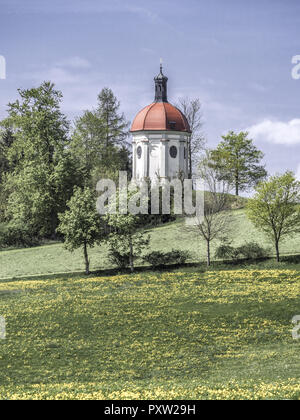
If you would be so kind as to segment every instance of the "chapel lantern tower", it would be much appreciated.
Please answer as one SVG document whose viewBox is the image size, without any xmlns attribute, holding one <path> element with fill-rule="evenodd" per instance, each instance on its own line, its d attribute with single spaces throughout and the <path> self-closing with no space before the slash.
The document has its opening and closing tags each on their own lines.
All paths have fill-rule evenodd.
<svg viewBox="0 0 300 420">
<path fill-rule="evenodd" d="M 162 64 L 160 64 L 160 73 L 154 78 L 155 84 L 155 102 L 168 102 L 167 99 L 167 84 L 168 78 L 163 74 L 162 69 Z"/>
</svg>

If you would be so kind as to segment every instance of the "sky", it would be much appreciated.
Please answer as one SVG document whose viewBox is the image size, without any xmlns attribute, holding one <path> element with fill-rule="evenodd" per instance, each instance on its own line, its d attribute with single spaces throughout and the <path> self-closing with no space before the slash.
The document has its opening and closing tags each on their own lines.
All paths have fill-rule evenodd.
<svg viewBox="0 0 300 420">
<path fill-rule="evenodd" d="M 63 94 L 62 110 L 71 121 L 85 110 L 95 107 L 97 103 L 97 95 L 104 86 L 110 87 L 121 102 L 121 108 L 130 122 L 140 109 L 153 101 L 154 93 L 154 77 L 159 71 L 159 60 L 163 59 L 164 72 L 168 77 L 168 101 L 175 104 L 179 97 L 199 98 L 202 104 L 203 128 L 208 147 L 215 147 L 224 135 L 230 130 L 236 131 L 247 130 L 258 148 L 264 152 L 266 168 L 271 174 L 292 170 L 300 177 L 300 69 L 295 67 L 300 56 L 300 0 L 294 0 L 120 0 L 0 0 L 0 54 L 6 61 L 5 79 L 3 79 L 3 61 L 0 56 L 0 118 L 5 118 L 8 103 L 17 99 L 17 89 L 37 86 L 45 80 L 51 80 Z"/>
</svg>

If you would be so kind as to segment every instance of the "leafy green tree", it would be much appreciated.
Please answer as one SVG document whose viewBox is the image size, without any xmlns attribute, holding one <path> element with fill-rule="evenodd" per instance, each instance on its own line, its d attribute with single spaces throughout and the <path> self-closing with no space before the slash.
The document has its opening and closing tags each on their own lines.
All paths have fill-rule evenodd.
<svg viewBox="0 0 300 420">
<path fill-rule="evenodd" d="M 119 113 L 120 103 L 109 88 L 103 88 L 98 97 L 98 105 L 96 109 L 92 111 L 87 110 L 81 117 L 76 120 L 74 133 L 72 137 L 71 148 L 72 153 L 78 161 L 85 178 L 85 182 L 94 186 L 101 177 L 116 179 L 118 170 L 129 170 L 129 151 L 127 143 L 128 131 L 128 124 L 125 119 L 124 115 Z"/>
<path fill-rule="evenodd" d="M 7 127 L 0 131 L 0 185 L 2 182 L 4 174 L 8 172 L 9 171 L 11 167 L 9 163 L 8 155 L 9 149 L 12 145 L 14 141 L 14 137 L 13 132 L 11 128 Z"/>
<path fill-rule="evenodd" d="M 83 115 L 75 120 L 75 127 L 70 146 L 72 155 L 78 160 L 80 169 L 84 177 L 85 183 L 89 183 L 91 178 L 92 172 L 95 167 L 99 166 L 102 158 L 102 152 L 103 148 L 102 145 L 103 128 L 101 122 L 94 112 L 89 111 L 85 111 Z"/>
<path fill-rule="evenodd" d="M 4 127 L 0 132 L 0 221 L 3 221 L 4 219 L 8 196 L 5 190 L 5 182 L 7 174 L 12 170 L 12 166 L 9 162 L 8 155 L 9 149 L 12 145 L 14 140 L 13 131 L 8 127 Z"/>
<path fill-rule="evenodd" d="M 126 231 L 124 229 L 121 233 L 118 229 L 118 231 L 110 234 L 108 239 L 109 249 L 109 253 L 111 260 L 121 268 L 130 267 L 131 272 L 134 272 L 134 262 L 136 258 L 141 257 L 141 253 L 144 248 L 149 244 L 149 237 L 146 236 L 142 230 L 140 231 L 132 230 L 132 224 L 130 230 L 130 222 L 127 218 L 128 223 Z M 115 228 L 118 224 L 110 220 L 109 225 Z"/>
<path fill-rule="evenodd" d="M 300 230 L 300 182 L 296 180 L 292 172 L 289 171 L 282 175 L 272 176 L 266 181 L 259 183 L 256 188 L 256 192 L 254 197 L 247 202 L 247 213 L 249 218 L 257 228 L 261 230 L 273 241 L 275 248 L 277 262 L 280 259 L 279 246 L 280 241 L 290 237 Z"/>
<path fill-rule="evenodd" d="M 62 93 L 54 89 L 54 85 L 50 82 L 43 82 L 39 87 L 25 90 L 18 89 L 20 99 L 8 104 L 8 118 L 1 123 L 8 124 L 14 131 L 15 140 L 10 150 L 9 158 L 16 163 L 17 169 L 21 169 L 28 161 L 45 162 L 51 166 L 57 157 L 69 142 L 68 137 L 69 124 L 66 118 L 62 113 L 60 109 L 60 103 L 62 99 Z"/>
<path fill-rule="evenodd" d="M 76 172 L 76 165 L 66 153 L 66 157 L 61 157 L 55 166 L 51 169 L 45 162 L 38 165 L 33 161 L 27 163 L 22 170 L 8 175 L 5 185 L 6 191 L 8 195 L 7 202 L 7 207 L 5 212 L 6 218 L 10 225 L 17 227 L 24 226 L 39 238 L 50 237 L 55 238 L 55 233 L 58 222 L 58 213 L 65 211 L 67 201 L 72 195 L 73 187 L 78 175 Z"/>
<path fill-rule="evenodd" d="M 219 144 L 216 149 L 211 151 L 211 165 L 219 172 L 219 178 L 224 180 L 231 184 L 235 189 L 235 194 L 238 195 L 240 191 L 244 191 L 254 186 L 260 181 L 265 178 L 267 174 L 264 166 L 260 164 L 261 160 L 264 156 L 262 152 L 257 149 L 252 140 L 247 138 L 248 134 L 247 132 L 234 133 L 232 130 L 226 136 L 222 136 L 223 140 Z"/>
<path fill-rule="evenodd" d="M 117 200 L 117 205 L 118 211 L 114 213 L 112 212 L 107 213 L 104 218 L 107 224 L 111 228 L 111 232 L 108 238 L 108 242 L 110 249 L 110 254 L 112 255 L 115 262 L 119 261 L 120 265 L 127 266 L 129 265 L 132 273 L 134 270 L 134 260 L 141 255 L 142 250 L 149 244 L 149 236 L 141 227 L 141 221 L 145 216 L 142 214 L 132 214 L 128 212 L 125 214 L 121 213 L 118 204 L 120 201 L 120 196 L 118 193 Z M 132 191 L 128 193 L 127 197 L 128 203 L 135 193 Z"/>
<path fill-rule="evenodd" d="M 98 106 L 96 112 L 103 125 L 105 146 L 107 147 L 111 145 L 120 146 L 124 145 L 128 136 L 128 124 L 125 119 L 124 114 L 119 114 L 120 103 L 117 99 L 110 88 L 103 88 L 98 96 Z"/>
<path fill-rule="evenodd" d="M 8 150 L 7 159 L 11 169 L 6 177 L 5 190 L 8 196 L 6 214 L 7 219 L 14 225 L 27 226 L 39 236 L 54 237 L 58 221 L 58 213 L 64 211 L 66 207 L 66 202 L 71 196 L 74 185 L 80 182 L 76 159 L 71 157 L 67 147 L 69 142 L 68 135 L 69 124 L 60 109 L 60 103 L 62 99 L 62 93 L 56 90 L 51 82 L 44 82 L 39 87 L 26 90 L 18 90 L 20 98 L 8 106 L 8 116 L 1 124 L 12 128 L 14 140 Z"/>
<path fill-rule="evenodd" d="M 104 237 L 103 221 L 96 210 L 96 199 L 95 194 L 88 186 L 83 189 L 75 186 L 73 195 L 67 204 L 68 208 L 64 213 L 59 214 L 60 223 L 57 229 L 64 237 L 64 244 L 65 248 L 72 252 L 76 249 L 82 248 L 83 250 L 85 265 L 85 273 L 90 274 L 90 263 L 88 255 L 88 248 L 94 247 L 96 244 L 100 244 Z"/>
</svg>

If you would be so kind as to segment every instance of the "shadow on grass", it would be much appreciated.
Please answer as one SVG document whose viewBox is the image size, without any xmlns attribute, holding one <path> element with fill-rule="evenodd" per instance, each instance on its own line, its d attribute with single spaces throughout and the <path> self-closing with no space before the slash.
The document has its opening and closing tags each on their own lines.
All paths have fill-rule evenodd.
<svg viewBox="0 0 300 420">
<path fill-rule="evenodd" d="M 13 277 L 0 279 L 0 283 L 27 280 L 40 280 L 42 279 L 47 280 L 56 279 L 67 280 L 71 278 L 82 278 L 105 277 L 109 277 L 119 275 L 125 275 L 136 274 L 146 272 L 163 272 L 175 270 L 181 268 L 187 268 L 189 267 L 198 269 L 198 271 L 200 267 L 204 273 L 205 269 L 205 265 L 202 263 L 188 263 L 180 265 L 176 264 L 157 267 L 147 266 L 136 266 L 132 274 L 129 268 L 119 269 L 121 268 L 110 268 L 106 269 L 96 270 L 87 275 L 82 271 L 70 272 L 47 274 L 42 274 L 21 276 L 17 276 Z"/>
<path fill-rule="evenodd" d="M 136 266 L 132 274 L 129 268 L 111 268 L 96 270 L 87 275 L 82 271 L 81 271 L 47 274 L 27 275 L 28 276 L 13 277 L 0 279 L 0 283 L 27 280 L 39 280 L 43 279 L 47 280 L 56 279 L 67 280 L 71 278 L 81 278 L 104 277 L 108 277 L 120 275 L 127 275 L 148 272 L 168 272 L 178 270 L 180 269 L 189 271 L 189 269 L 193 269 L 199 272 L 224 270 L 238 268 L 246 268 L 250 265 L 259 265 L 268 262 L 274 262 L 274 268 L 276 268 L 278 264 L 274 257 L 263 257 L 265 258 L 253 259 L 245 259 L 221 261 L 212 261 L 212 264 L 208 267 L 204 261 L 200 262 L 194 262 L 182 264 L 178 264 L 162 265 L 154 267 L 152 266 Z M 282 256 L 279 262 L 291 264 L 300 264 L 300 257 L 299 253 L 294 255 Z"/>
<path fill-rule="evenodd" d="M 281 262 L 285 262 L 295 264 L 299 264 L 300 262 L 300 255 L 298 254 L 299 255 L 294 255 L 282 256 L 280 259 Z"/>
</svg>

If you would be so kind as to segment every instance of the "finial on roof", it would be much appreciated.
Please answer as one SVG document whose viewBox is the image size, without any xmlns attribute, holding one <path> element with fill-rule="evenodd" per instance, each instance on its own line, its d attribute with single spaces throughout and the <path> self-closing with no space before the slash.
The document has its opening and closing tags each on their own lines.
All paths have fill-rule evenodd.
<svg viewBox="0 0 300 420">
<path fill-rule="evenodd" d="M 160 71 L 162 74 L 162 65 L 163 61 L 161 57 L 160 59 Z"/>
</svg>

